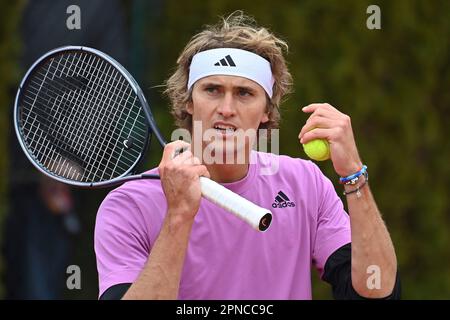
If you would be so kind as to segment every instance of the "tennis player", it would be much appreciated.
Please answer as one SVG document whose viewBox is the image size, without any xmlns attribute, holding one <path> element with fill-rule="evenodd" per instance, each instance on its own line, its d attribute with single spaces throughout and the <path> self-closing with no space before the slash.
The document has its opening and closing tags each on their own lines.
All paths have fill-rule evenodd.
<svg viewBox="0 0 450 320">
<path fill-rule="evenodd" d="M 236 14 L 194 36 L 179 56 L 177 69 L 167 82 L 167 91 L 172 103 L 172 112 L 179 127 L 193 133 L 192 144 L 181 141 L 171 142 L 165 147 L 159 167 L 150 171 L 161 174 L 161 180 L 141 180 L 129 182 L 109 193 L 99 208 L 95 231 L 95 247 L 99 277 L 99 298 L 105 299 L 311 299 L 311 265 L 318 269 L 321 279 L 331 284 L 335 299 L 396 299 L 401 296 L 395 251 L 391 239 L 369 188 L 367 168 L 359 157 L 349 117 L 327 103 L 312 103 L 301 110 L 311 115 L 299 132 L 300 143 L 319 138 L 329 140 L 333 167 L 343 186 L 348 207 L 347 213 L 330 180 L 310 161 L 250 150 L 254 142 L 250 137 L 232 145 L 238 132 L 278 128 L 280 100 L 290 91 L 291 79 L 283 54 L 288 45 L 264 28 L 258 27 L 244 15 Z M 273 213 L 272 226 L 265 232 L 255 231 L 244 222 L 201 197 L 199 176 L 208 177 Z M 230 154 L 234 156 L 243 151 L 245 161 L 209 161 L 205 154 L 224 160 Z M 263 166 L 276 163 L 276 171 L 263 175 Z M 201 123 L 201 135 L 193 130 L 193 123 Z M 203 139 L 208 130 L 212 139 Z"/>
</svg>

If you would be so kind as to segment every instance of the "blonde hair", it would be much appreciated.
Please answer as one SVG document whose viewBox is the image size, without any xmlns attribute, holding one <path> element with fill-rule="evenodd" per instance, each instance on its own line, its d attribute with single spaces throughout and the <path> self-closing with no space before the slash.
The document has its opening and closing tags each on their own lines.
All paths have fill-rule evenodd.
<svg viewBox="0 0 450 320">
<path fill-rule="evenodd" d="M 254 20 L 238 11 L 225 18 L 217 25 L 209 26 L 204 30 L 193 37 L 185 47 L 177 61 L 177 68 L 170 78 L 166 82 L 166 93 L 171 101 L 171 112 L 174 117 L 177 126 L 188 130 L 192 130 L 192 117 L 186 110 L 187 103 L 192 101 L 191 91 L 187 90 L 190 63 L 194 55 L 202 51 L 217 48 L 237 48 L 249 51 L 259 55 L 270 62 L 273 75 L 275 80 L 272 99 L 268 97 L 267 110 L 270 120 L 259 127 L 269 129 L 278 127 L 280 119 L 280 104 L 283 97 L 291 91 L 292 77 L 287 68 L 283 53 L 288 51 L 288 44 L 275 36 L 265 28 L 257 27 Z"/>
</svg>

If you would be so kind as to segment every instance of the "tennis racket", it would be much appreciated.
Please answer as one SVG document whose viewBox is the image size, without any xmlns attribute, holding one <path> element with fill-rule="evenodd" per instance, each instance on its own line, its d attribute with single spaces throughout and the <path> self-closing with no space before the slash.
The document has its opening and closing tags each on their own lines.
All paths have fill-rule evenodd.
<svg viewBox="0 0 450 320">
<path fill-rule="evenodd" d="M 143 158 L 153 134 L 164 148 L 166 143 L 153 118 L 150 107 L 137 83 L 126 69 L 108 55 L 95 49 L 78 46 L 66 46 L 49 51 L 34 63 L 23 78 L 16 96 L 14 111 L 14 121 L 16 134 L 23 150 L 30 161 L 39 171 L 51 178 L 70 185 L 89 188 L 111 187 L 129 181 L 139 179 L 159 179 L 159 175 L 142 173 L 134 174 L 136 168 Z M 208 178 L 200 177 L 201 188 L 203 197 L 234 214 L 248 223 L 257 230 L 264 231 L 269 227 L 272 219 L 271 212 L 243 198 Z"/>
</svg>

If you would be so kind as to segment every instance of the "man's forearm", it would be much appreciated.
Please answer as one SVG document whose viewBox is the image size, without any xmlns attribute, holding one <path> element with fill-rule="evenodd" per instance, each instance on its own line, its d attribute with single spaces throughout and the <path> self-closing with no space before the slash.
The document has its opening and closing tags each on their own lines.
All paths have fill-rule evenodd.
<svg viewBox="0 0 450 320">
<path fill-rule="evenodd" d="M 123 299 L 177 299 L 181 274 L 189 240 L 189 236 L 191 231 L 193 220 L 188 222 L 180 220 L 176 221 L 166 218 L 160 233 L 152 248 L 147 262 L 145 267 L 137 279 L 125 294 Z M 168 212 L 167 216 L 171 215 Z"/>
<path fill-rule="evenodd" d="M 380 298 L 388 296 L 392 291 L 395 283 L 397 268 L 397 262 L 394 248 L 389 234 L 380 214 L 368 185 L 366 185 L 360 189 L 360 194 L 354 193 L 346 195 L 351 224 L 352 252 L 352 284 L 354 288 L 361 296 L 373 298 Z M 380 278 L 380 286 L 368 286 L 368 279 L 378 271 Z M 350 186 L 346 186 L 346 192 L 354 188 Z"/>
</svg>

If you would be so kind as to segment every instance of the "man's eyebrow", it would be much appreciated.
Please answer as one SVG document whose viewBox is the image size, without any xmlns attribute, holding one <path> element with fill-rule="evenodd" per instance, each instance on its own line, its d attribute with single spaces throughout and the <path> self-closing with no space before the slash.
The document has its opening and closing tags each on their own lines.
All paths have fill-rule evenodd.
<svg viewBox="0 0 450 320">
<path fill-rule="evenodd" d="M 206 83 L 202 83 L 201 86 L 203 88 L 211 87 L 216 88 L 223 87 L 223 85 L 219 83 L 213 82 L 204 82 Z M 241 90 L 245 90 L 251 92 L 255 92 L 256 90 L 256 89 L 250 86 L 242 85 L 237 85 L 233 87 L 235 88 L 233 89 Z"/>
<path fill-rule="evenodd" d="M 255 89 L 249 86 L 236 86 L 236 88 L 238 88 L 240 90 L 246 90 L 252 92 L 256 91 L 255 90 Z"/>
<path fill-rule="evenodd" d="M 212 82 L 206 82 L 202 84 L 201 83 L 201 87 L 205 88 L 206 87 L 218 87 L 222 86 L 221 84 Z"/>
</svg>

